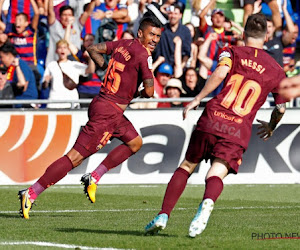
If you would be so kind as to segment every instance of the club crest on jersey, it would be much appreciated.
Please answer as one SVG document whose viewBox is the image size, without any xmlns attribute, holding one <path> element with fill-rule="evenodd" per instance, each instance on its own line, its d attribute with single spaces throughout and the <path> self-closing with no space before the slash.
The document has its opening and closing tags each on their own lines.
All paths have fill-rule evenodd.
<svg viewBox="0 0 300 250">
<path fill-rule="evenodd" d="M 225 57 L 231 58 L 229 57 L 231 57 L 229 52 L 225 51 L 223 51 L 219 56 L 219 60 Z"/>
<path fill-rule="evenodd" d="M 149 56 L 147 60 L 148 64 L 148 68 L 150 69 L 154 68 L 152 66 L 153 61 L 152 56 Z"/>
</svg>

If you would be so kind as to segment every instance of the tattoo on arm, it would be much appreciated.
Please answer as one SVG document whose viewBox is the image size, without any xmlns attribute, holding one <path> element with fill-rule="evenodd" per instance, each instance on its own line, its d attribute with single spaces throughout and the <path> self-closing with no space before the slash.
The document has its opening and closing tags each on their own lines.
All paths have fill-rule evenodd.
<svg viewBox="0 0 300 250">
<path fill-rule="evenodd" d="M 143 81 L 145 89 L 147 87 L 152 87 L 154 84 L 154 79 L 146 79 Z"/>
<path fill-rule="evenodd" d="M 98 44 L 92 45 L 87 48 L 87 50 L 89 54 L 92 59 L 101 69 L 105 69 L 107 66 L 107 65 L 102 54 L 105 54 L 107 50 L 106 44 L 104 43 L 100 43 Z"/>
<path fill-rule="evenodd" d="M 269 124 L 270 128 L 273 130 L 275 130 L 276 127 L 279 122 L 283 116 L 285 111 L 285 103 L 281 104 L 277 104 L 272 113 L 271 118 Z"/>
</svg>

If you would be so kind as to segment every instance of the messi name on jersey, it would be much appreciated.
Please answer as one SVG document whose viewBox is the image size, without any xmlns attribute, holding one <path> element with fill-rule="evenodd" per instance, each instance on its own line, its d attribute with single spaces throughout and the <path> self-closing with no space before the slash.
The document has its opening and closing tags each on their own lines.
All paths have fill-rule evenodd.
<svg viewBox="0 0 300 250">
<path fill-rule="evenodd" d="M 242 66 L 246 66 L 253 69 L 254 70 L 255 70 L 261 74 L 265 71 L 265 68 L 261 65 L 254 61 L 249 59 L 241 59 L 241 62 Z"/>
</svg>

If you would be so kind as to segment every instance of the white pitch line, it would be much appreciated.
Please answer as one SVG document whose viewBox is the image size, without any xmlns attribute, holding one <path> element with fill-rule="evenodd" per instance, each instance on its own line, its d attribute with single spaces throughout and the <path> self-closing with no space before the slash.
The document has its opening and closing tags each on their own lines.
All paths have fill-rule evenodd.
<svg viewBox="0 0 300 250">
<path fill-rule="evenodd" d="M 100 212 L 127 212 L 148 211 L 156 211 L 159 209 L 97 209 L 95 210 L 35 210 L 30 211 L 30 213 L 81 213 Z M 289 209 L 300 208 L 300 206 L 255 206 L 251 206 L 247 207 L 216 207 L 213 209 L 218 210 L 237 210 L 256 209 Z M 18 211 L 0 211 L 0 214 L 10 214 L 19 213 Z M 196 210 L 196 206 L 195 208 L 175 208 L 174 210 Z"/>
<path fill-rule="evenodd" d="M 32 245 L 37 246 L 52 247 L 63 248 L 72 249 L 76 249 L 95 250 L 119 250 L 121 249 L 115 248 L 101 248 L 93 247 L 81 246 L 75 245 L 63 244 L 48 242 L 44 242 L 26 241 L 19 241 L 13 242 L 13 241 L 11 242 L 0 242 L 0 245 L 6 246 L 11 245 Z"/>
</svg>

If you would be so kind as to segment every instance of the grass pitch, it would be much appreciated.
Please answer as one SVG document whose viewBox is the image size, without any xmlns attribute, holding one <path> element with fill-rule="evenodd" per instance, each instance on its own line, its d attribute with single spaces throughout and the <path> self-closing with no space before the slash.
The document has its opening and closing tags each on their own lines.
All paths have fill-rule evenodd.
<svg viewBox="0 0 300 250">
<path fill-rule="evenodd" d="M 37 205 L 31 211 L 29 220 L 21 219 L 18 214 L 19 206 L 17 192 L 25 186 L 0 186 L 0 249 L 96 249 L 100 248 L 123 249 L 272 249 L 280 248 L 287 249 L 299 249 L 300 243 L 300 192 L 299 185 L 225 185 L 224 190 L 216 204 L 206 229 L 201 235 L 194 239 L 188 238 L 188 229 L 203 194 L 204 185 L 188 185 L 171 216 L 166 229 L 155 236 L 144 236 L 144 227 L 159 211 L 165 190 L 166 185 L 99 185 L 95 204 L 91 204 L 84 196 L 82 186 L 54 186 L 45 191 L 36 201 Z"/>
</svg>

